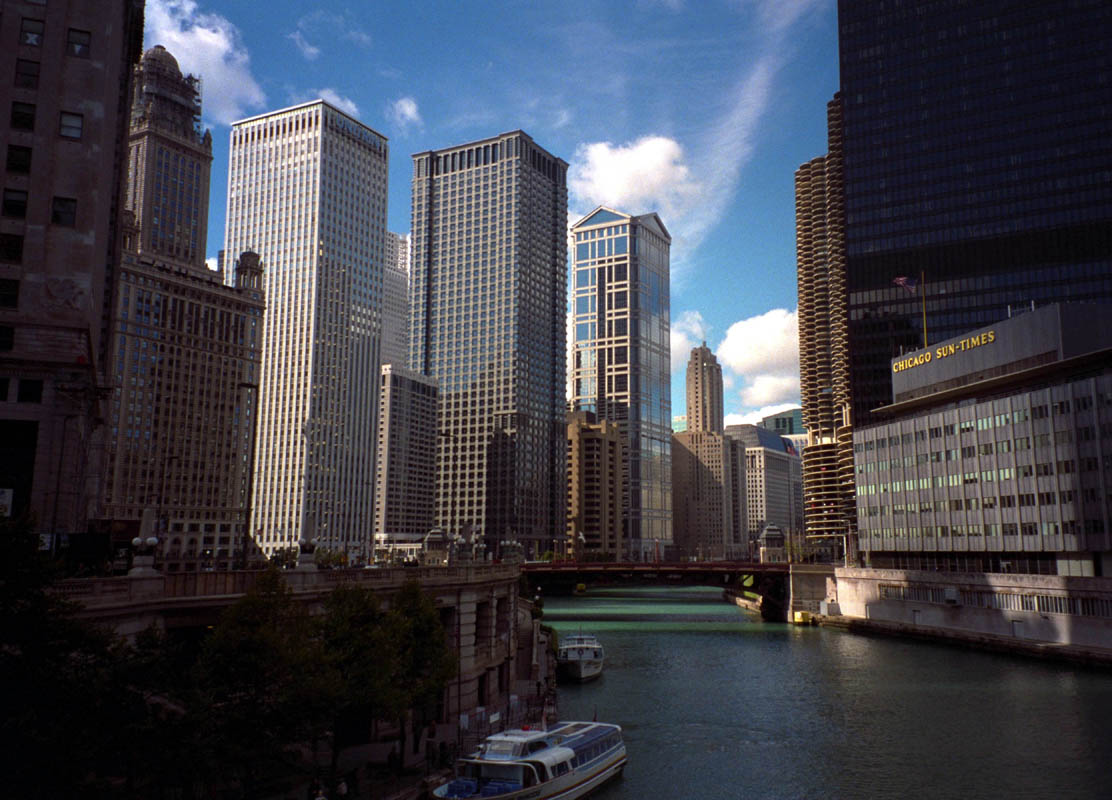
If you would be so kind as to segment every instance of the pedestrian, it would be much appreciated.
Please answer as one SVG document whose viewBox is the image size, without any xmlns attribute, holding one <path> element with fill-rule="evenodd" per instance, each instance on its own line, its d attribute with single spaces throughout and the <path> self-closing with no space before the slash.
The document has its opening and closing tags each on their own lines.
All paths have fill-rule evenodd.
<svg viewBox="0 0 1112 800">
<path fill-rule="evenodd" d="M 345 778 L 342 777 L 339 782 L 336 788 L 336 794 L 338 798 L 345 799 L 348 795 L 348 785 Z"/>
</svg>

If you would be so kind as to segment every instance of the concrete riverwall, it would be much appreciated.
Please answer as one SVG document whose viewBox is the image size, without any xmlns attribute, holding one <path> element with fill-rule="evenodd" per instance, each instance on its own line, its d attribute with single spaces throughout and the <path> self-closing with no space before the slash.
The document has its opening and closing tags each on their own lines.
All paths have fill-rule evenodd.
<svg viewBox="0 0 1112 800">
<path fill-rule="evenodd" d="M 837 607 L 842 623 L 851 629 L 956 640 L 1004 649 L 1051 655 L 1055 652 L 1091 652 L 1097 660 L 1112 662 L 1112 579 L 1061 576 L 976 573 L 948 573 L 900 570 L 837 568 L 836 574 Z"/>
</svg>

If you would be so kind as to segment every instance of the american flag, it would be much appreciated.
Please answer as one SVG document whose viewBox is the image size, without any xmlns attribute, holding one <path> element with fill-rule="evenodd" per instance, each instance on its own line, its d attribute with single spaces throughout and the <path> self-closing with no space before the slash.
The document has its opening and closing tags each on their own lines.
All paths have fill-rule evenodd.
<svg viewBox="0 0 1112 800">
<path fill-rule="evenodd" d="M 900 276 L 893 279 L 892 284 L 903 287 L 909 292 L 915 294 L 918 281 L 915 277 Z"/>
</svg>

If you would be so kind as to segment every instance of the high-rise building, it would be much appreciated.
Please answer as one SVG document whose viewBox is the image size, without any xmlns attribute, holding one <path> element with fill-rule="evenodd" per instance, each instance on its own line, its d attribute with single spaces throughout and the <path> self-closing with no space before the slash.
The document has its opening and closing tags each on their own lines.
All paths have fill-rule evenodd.
<svg viewBox="0 0 1112 800">
<path fill-rule="evenodd" d="M 852 415 L 845 256 L 845 217 L 842 188 L 842 132 L 840 99 L 836 97 L 828 106 L 828 154 L 801 166 L 795 175 L 797 265 L 802 422 L 808 436 L 802 456 L 806 535 L 842 538 L 841 544 L 848 547 L 856 528 L 852 439 Z"/>
<path fill-rule="evenodd" d="M 421 541 L 434 527 L 435 461 L 437 433 L 438 387 L 434 379 L 392 364 L 384 364 L 382 368 L 375 484 L 375 529 L 376 549 L 404 541 Z"/>
<path fill-rule="evenodd" d="M 404 367 L 408 361 L 409 267 L 409 235 L 386 232 L 386 253 L 383 275 L 382 333 L 381 362 Z"/>
<path fill-rule="evenodd" d="M 229 254 L 251 249 L 266 261 L 264 285 L 268 306 L 265 331 L 252 528 L 264 552 L 294 545 L 301 537 L 316 539 L 322 546 L 360 560 L 369 557 L 374 524 L 373 491 L 387 191 L 387 142 L 385 137 L 325 101 L 317 100 L 239 121 L 232 128 L 225 247 Z"/>
<path fill-rule="evenodd" d="M 687 431 L 722 433 L 724 424 L 723 390 L 722 371 L 719 363 L 704 341 L 701 346 L 692 349 L 686 371 Z"/>
<path fill-rule="evenodd" d="M 439 380 L 440 400 L 436 493 L 436 523 L 445 533 L 483 539 L 493 552 L 501 541 L 519 540 L 532 557 L 554 547 L 565 535 L 566 489 L 564 485 L 566 450 L 565 389 L 567 163 L 545 151 L 520 130 L 491 138 L 413 155 L 410 368 Z"/>
<path fill-rule="evenodd" d="M 136 535 L 158 535 L 163 566 L 168 571 L 229 568 L 247 561 L 248 508 L 263 330 L 262 268 L 257 253 L 242 253 L 237 264 L 235 286 L 226 285 L 223 272 L 208 270 L 204 262 L 212 136 L 200 130 L 200 99 L 195 78 L 182 76 L 174 57 L 158 45 L 145 53 L 135 72 L 123 253 L 113 306 L 109 386 L 111 390 L 103 516 L 125 541 Z"/>
<path fill-rule="evenodd" d="M 885 0 L 841 0 L 839 4 L 840 102 L 844 125 L 845 241 L 853 411 L 857 424 L 867 421 L 870 410 L 891 402 L 891 360 L 906 352 L 956 336 L 1009 317 L 1010 312 L 1054 302 L 1112 300 L 1112 182 L 1105 178 L 1112 168 L 1112 115 L 1112 60 L 1106 43 L 1112 38 L 1112 14 L 1103 0 L 1052 0 L 1035 5 L 964 0 L 894 4 Z"/>
<path fill-rule="evenodd" d="M 568 412 L 567 440 L 568 444 L 568 506 L 566 546 L 568 556 L 597 556 L 616 561 L 623 561 L 625 492 L 627 486 L 625 476 L 628 442 L 615 422 L 597 421 L 592 411 Z"/>
<path fill-rule="evenodd" d="M 134 249 L 139 256 L 202 267 L 205 263 L 212 142 L 211 132 L 200 126 L 201 103 L 200 80 L 192 75 L 183 75 L 175 58 L 160 44 L 145 53 L 134 70 L 129 136 L 128 179 L 125 206 L 134 213 L 139 236 Z"/>
<path fill-rule="evenodd" d="M 99 503 L 104 401 L 109 315 L 120 257 L 120 223 L 126 160 L 131 71 L 142 50 L 143 4 L 137 0 L 73 0 L 63 3 L 3 1 L 0 17 L 0 83 L 4 88 L 3 122 L 0 126 L 0 150 L 5 160 L 0 231 L 0 502 L 12 516 L 31 512 L 37 529 L 43 536 L 83 534 Z"/>
<path fill-rule="evenodd" d="M 746 540 L 740 535 L 744 528 L 734 516 L 744 507 L 744 495 L 739 499 L 734 493 L 739 487 L 744 491 L 744 462 L 738 455 L 743 452 L 724 436 L 723 392 L 721 366 L 704 342 L 691 350 L 686 373 L 687 429 L 672 436 L 673 531 L 676 548 L 681 557 L 699 559 L 719 559 L 736 556 Z"/>
<path fill-rule="evenodd" d="M 744 449 L 746 493 L 746 517 L 748 540 L 755 540 L 766 526 L 773 525 L 781 530 L 794 548 L 801 547 L 804 527 L 803 498 L 803 478 L 800 458 L 790 441 L 759 426 L 742 424 L 726 426 L 725 435 L 736 442 Z"/>
<path fill-rule="evenodd" d="M 656 213 L 633 216 L 601 206 L 573 225 L 574 351 L 571 369 L 571 408 L 593 412 L 600 419 L 617 423 L 629 441 L 625 553 L 634 560 L 664 558 L 673 540 L 672 523 L 669 280 L 670 235 Z"/>
<path fill-rule="evenodd" d="M 794 408 L 785 411 L 763 417 L 759 426 L 785 436 L 806 434 L 802 421 L 802 408 Z"/>
</svg>

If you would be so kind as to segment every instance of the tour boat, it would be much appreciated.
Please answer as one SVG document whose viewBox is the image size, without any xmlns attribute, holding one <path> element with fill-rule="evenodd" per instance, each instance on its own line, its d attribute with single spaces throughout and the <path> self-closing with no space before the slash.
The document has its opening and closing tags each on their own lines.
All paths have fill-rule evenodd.
<svg viewBox="0 0 1112 800">
<path fill-rule="evenodd" d="M 598 677 L 602 672 L 604 660 L 604 650 L 596 636 L 585 634 L 576 634 L 564 637 L 560 643 L 557 655 L 557 667 L 560 672 L 577 681 L 585 681 Z"/>
<path fill-rule="evenodd" d="M 572 800 L 585 796 L 609 780 L 621 774 L 627 759 L 620 726 L 608 723 L 565 721 L 545 730 L 514 729 L 488 736 L 475 753 L 457 760 L 455 778 L 432 791 L 433 797 L 454 800 L 479 797 L 500 800 Z"/>
</svg>

